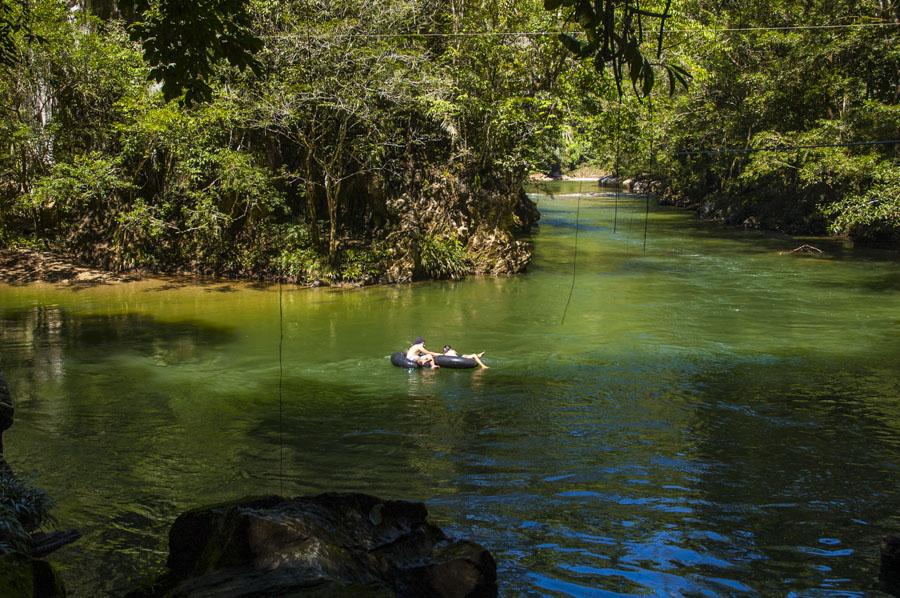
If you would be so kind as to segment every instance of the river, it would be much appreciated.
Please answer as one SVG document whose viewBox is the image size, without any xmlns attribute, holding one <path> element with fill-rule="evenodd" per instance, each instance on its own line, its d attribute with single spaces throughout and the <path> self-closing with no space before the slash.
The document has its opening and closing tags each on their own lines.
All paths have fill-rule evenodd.
<svg viewBox="0 0 900 598">
<path fill-rule="evenodd" d="M 53 556 L 75 596 L 118 594 L 165 560 L 167 526 L 186 508 L 251 494 L 356 491 L 426 502 L 436 524 L 486 545 L 498 558 L 501 594 L 562 596 L 870 593 L 876 585 L 880 536 L 900 529 L 900 261 L 896 252 L 852 250 L 839 241 L 816 240 L 823 256 L 785 253 L 807 240 L 726 228 L 674 209 L 651 209 L 644 248 L 645 202 L 637 196 L 614 197 L 587 183 L 554 183 L 555 199 L 536 193 L 542 216 L 532 266 L 524 276 L 351 289 L 305 289 L 237 283 L 154 280 L 88 287 L 0 286 L 0 356 L 16 401 L 16 422 L 5 437 L 8 460 L 54 498 L 60 527 L 80 527 L 85 538 Z M 406 371 L 390 366 L 388 355 L 423 334 L 433 349 L 450 342 L 462 352 L 486 351 L 487 371 Z"/>
</svg>

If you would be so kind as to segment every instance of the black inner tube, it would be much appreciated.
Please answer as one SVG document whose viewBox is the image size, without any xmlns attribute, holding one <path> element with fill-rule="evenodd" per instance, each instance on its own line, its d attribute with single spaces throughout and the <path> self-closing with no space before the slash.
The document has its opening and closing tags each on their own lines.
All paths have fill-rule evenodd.
<svg viewBox="0 0 900 598">
<path fill-rule="evenodd" d="M 438 355 L 434 357 L 436 364 L 442 367 L 458 369 L 468 369 L 477 367 L 477 363 L 474 359 L 458 356 Z"/>
<path fill-rule="evenodd" d="M 469 369 L 477 367 L 477 363 L 474 359 L 458 356 L 437 355 L 433 358 L 437 366 L 454 369 Z M 395 366 L 410 369 L 422 367 L 417 362 L 407 359 L 405 353 L 401 352 L 396 352 L 391 355 L 391 363 Z"/>
<path fill-rule="evenodd" d="M 410 360 L 406 358 L 405 353 L 401 352 L 396 352 L 391 355 L 391 363 L 395 366 L 403 368 L 415 368 L 422 367 L 414 361 Z"/>
</svg>

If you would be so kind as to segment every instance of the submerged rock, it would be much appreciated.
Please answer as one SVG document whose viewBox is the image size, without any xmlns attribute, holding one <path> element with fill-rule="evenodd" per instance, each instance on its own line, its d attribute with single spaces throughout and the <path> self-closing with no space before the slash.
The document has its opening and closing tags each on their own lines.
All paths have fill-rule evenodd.
<svg viewBox="0 0 900 598">
<path fill-rule="evenodd" d="M 610 174 L 601 176 L 598 180 L 598 184 L 602 186 L 619 186 L 621 183 L 621 179 L 614 175 Z"/>
<path fill-rule="evenodd" d="M 495 561 L 488 551 L 474 542 L 451 539 L 428 520 L 424 504 L 401 501 L 385 501 L 367 494 L 330 494 L 289 499 L 274 497 L 247 499 L 189 511 L 178 517 L 169 532 L 168 572 L 153 585 L 133 593 L 132 597 L 171 596 L 347 595 L 362 596 L 493 596 L 497 594 Z"/>
</svg>

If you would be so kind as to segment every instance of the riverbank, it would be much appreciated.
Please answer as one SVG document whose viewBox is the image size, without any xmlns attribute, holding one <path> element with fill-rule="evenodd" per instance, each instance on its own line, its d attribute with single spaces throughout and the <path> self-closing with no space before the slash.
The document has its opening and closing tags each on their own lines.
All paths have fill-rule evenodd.
<svg viewBox="0 0 900 598">
<path fill-rule="evenodd" d="M 150 275 L 183 275 L 238 280 L 282 281 L 305 286 L 359 286 L 445 279 L 460 279 L 470 275 L 502 276 L 524 272 L 532 258 L 532 246 L 527 239 L 541 215 L 520 185 L 514 191 L 461 189 L 462 182 L 450 176 L 412 194 L 387 199 L 383 222 L 357 231 L 348 230 L 328 241 L 324 230 L 315 231 L 306 225 L 267 222 L 238 242 L 228 243 L 221 238 L 201 235 L 192 241 L 177 231 L 167 231 L 153 244 L 136 245 L 114 230 L 97 230 L 87 239 L 75 240 L 55 234 L 22 236 L 21 245 L 38 243 L 53 250 L 40 251 L 27 247 L 12 247 L 2 251 L 0 280 L 14 284 L 39 281 L 70 284 L 101 284 Z"/>
<path fill-rule="evenodd" d="M 586 165 L 563 173 L 556 176 L 542 172 L 533 172 L 529 174 L 528 181 L 535 183 L 558 181 L 573 181 L 577 182 L 584 181 L 596 181 L 606 177 L 611 176 L 608 170 L 595 166 Z"/>
<path fill-rule="evenodd" d="M 12 285 L 19 285 L 39 282 L 78 286 L 85 286 L 137 281 L 145 277 L 143 272 L 114 273 L 78 264 L 75 258 L 57 252 L 24 248 L 9 248 L 0 250 L 0 282 Z"/>
<path fill-rule="evenodd" d="M 261 238 L 256 246 L 233 249 L 233 257 L 218 266 L 187 261 L 158 262 L 152 259 L 123 261 L 103 258 L 104 249 L 79 254 L 55 250 L 39 250 L 23 246 L 0 249 L 0 282 L 17 285 L 40 282 L 74 286 L 91 286 L 173 276 L 205 279 L 281 282 L 313 287 L 325 286 L 350 287 L 428 280 L 459 279 L 472 275 L 504 276 L 524 272 L 532 258 L 532 246 L 525 238 L 541 217 L 535 205 L 521 189 L 507 204 L 497 208 L 500 222 L 488 223 L 435 195 L 414 205 L 408 200 L 394 207 L 399 220 L 375 240 L 341 239 L 333 260 L 314 248 L 307 237 L 292 230 L 281 231 L 274 238 Z"/>
</svg>

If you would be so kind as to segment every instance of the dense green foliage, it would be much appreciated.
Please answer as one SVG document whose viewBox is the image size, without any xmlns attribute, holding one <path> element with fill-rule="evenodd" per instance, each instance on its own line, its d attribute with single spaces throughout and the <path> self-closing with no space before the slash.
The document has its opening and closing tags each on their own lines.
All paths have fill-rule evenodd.
<svg viewBox="0 0 900 598">
<path fill-rule="evenodd" d="M 898 3 L 864 0 L 851 6 L 818 1 L 760 0 L 722 6 L 710 0 L 584 2 L 573 0 L 515 2 L 394 0 L 376 4 L 355 0 L 211 0 L 188 6 L 166 0 L 81 2 L 75 11 L 64 0 L 2 1 L 6 65 L 0 72 L 0 244 L 29 243 L 62 249 L 98 266 L 330 281 L 404 280 L 412 276 L 458 277 L 473 271 L 496 271 L 489 257 L 524 251 L 510 235 L 525 224 L 521 184 L 532 170 L 589 163 L 630 175 L 649 175 L 663 181 L 670 197 L 732 222 L 796 232 L 830 232 L 874 240 L 895 237 L 900 229 L 896 145 L 840 145 L 900 137 L 898 27 L 827 29 L 756 29 L 825 24 L 898 23 Z M 778 151 L 745 151 L 752 148 L 820 146 Z M 526 33 L 564 31 L 562 36 Z M 669 86 L 653 84 L 668 75 Z"/>
<path fill-rule="evenodd" d="M 633 96 L 624 96 L 621 108 L 607 98 L 603 123 L 616 133 L 603 135 L 586 127 L 586 137 L 595 141 L 589 155 L 612 169 L 617 132 L 621 135 L 619 164 L 626 175 L 650 174 L 665 181 L 670 195 L 679 202 L 700 207 L 703 212 L 736 224 L 758 225 L 793 233 L 848 234 L 858 240 L 900 239 L 900 201 L 897 189 L 900 148 L 897 144 L 868 145 L 869 141 L 900 140 L 900 3 L 871 0 L 849 3 L 760 0 L 725 4 L 700 0 L 677 2 L 677 15 L 666 42 L 672 60 L 684 64 L 695 77 L 687 93 L 669 97 L 659 89 L 652 97 L 653 110 Z M 794 148 L 798 146 L 827 146 L 769 151 L 746 151 L 763 148 Z M 815 28 L 824 25 L 851 25 L 843 28 Z"/>
<path fill-rule="evenodd" d="M 209 99 L 212 90 L 206 79 L 212 74 L 216 62 L 223 60 L 239 68 L 256 67 L 255 54 L 261 47 L 259 39 L 252 32 L 247 0 L 196 0 L 188 3 L 178 0 L 78 0 L 67 3 L 105 19 L 115 16 L 128 19 L 131 37 L 141 43 L 152 77 L 162 83 L 162 89 L 167 99 L 180 97 L 187 103 Z M 41 20 L 40 10 L 32 12 L 32 4 L 42 4 L 31 0 L 0 0 L 0 66 L 12 66 L 26 58 L 30 46 L 47 41 L 32 31 L 32 22 Z"/>
<path fill-rule="evenodd" d="M 553 113 L 556 78 L 566 53 L 556 40 L 456 35 L 488 26 L 498 31 L 544 29 L 552 17 L 537 3 L 429 3 L 400 0 L 375 6 L 358 0 L 335 2 L 250 2 L 253 35 L 263 43 L 252 71 L 216 62 L 211 101 L 194 105 L 173 101 L 146 82 L 154 69 L 121 21 L 98 19 L 53 0 L 32 3 L 32 27 L 43 43 L 20 42 L 22 57 L 0 77 L 4 109 L 0 130 L 6 141 L 0 159 L 0 211 L 5 239 L 48 243 L 105 268 L 120 269 L 139 267 L 236 275 L 278 275 L 304 280 L 371 280 L 395 262 L 412 261 L 406 271 L 456 277 L 475 268 L 480 247 L 471 239 L 513 227 L 521 182 L 555 143 Z M 464 257 L 437 266 L 420 263 L 436 246 L 430 240 L 455 238 Z"/>
</svg>

